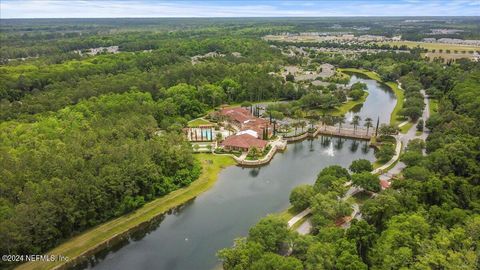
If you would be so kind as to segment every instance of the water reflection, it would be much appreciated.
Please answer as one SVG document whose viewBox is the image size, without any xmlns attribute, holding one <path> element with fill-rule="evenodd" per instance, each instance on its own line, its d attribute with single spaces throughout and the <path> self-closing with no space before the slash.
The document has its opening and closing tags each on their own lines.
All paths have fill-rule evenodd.
<svg viewBox="0 0 480 270">
<path fill-rule="evenodd" d="M 70 268 L 71 270 L 89 269 L 93 268 L 99 263 L 103 261 L 108 255 L 116 252 L 120 250 L 124 247 L 131 243 L 140 241 L 146 237 L 150 233 L 158 229 L 160 225 L 166 217 L 170 215 L 177 216 L 182 213 L 183 209 L 190 206 L 194 203 L 196 198 L 192 198 L 186 202 L 165 212 L 164 214 L 159 215 L 155 217 L 149 221 L 142 224 L 128 233 L 124 236 L 113 240 L 108 243 L 106 248 L 102 249 L 89 258 L 85 261 L 81 263 Z"/>
<path fill-rule="evenodd" d="M 343 147 L 344 141 L 341 137 L 337 137 L 339 138 L 336 138 L 335 149 L 337 150 L 341 150 Z"/>
<path fill-rule="evenodd" d="M 393 91 L 387 86 L 358 73 L 352 73 L 349 85 L 351 85 L 357 82 L 366 83 L 369 94 L 365 102 L 362 104 L 355 105 L 350 111 L 345 114 L 346 122 L 346 126 L 350 126 L 354 115 L 358 115 L 361 117 L 360 126 L 363 126 L 367 117 L 375 120 L 379 117 L 381 123 L 388 123 L 390 119 L 390 115 L 396 103 L 396 97 Z"/>
<path fill-rule="evenodd" d="M 350 150 L 350 152 L 354 153 L 356 152 L 358 148 L 360 143 L 357 141 L 352 141 L 352 142 L 349 148 Z"/>
<path fill-rule="evenodd" d="M 315 150 L 313 144 L 313 139 L 309 138 L 308 140 L 309 142 L 309 151 L 312 152 Z"/>
<path fill-rule="evenodd" d="M 369 153 L 370 149 L 370 147 L 369 142 L 365 141 L 363 144 L 361 149 L 363 154 L 365 154 Z"/>
<path fill-rule="evenodd" d="M 324 148 L 328 147 L 331 143 L 331 137 L 329 137 L 321 136 L 321 144 L 323 148 Z"/>
<path fill-rule="evenodd" d="M 257 167 L 248 169 L 249 171 L 249 175 L 254 178 L 258 176 L 260 172 L 260 168 L 262 167 Z"/>
<path fill-rule="evenodd" d="M 289 204 L 289 194 L 294 187 L 300 184 L 312 184 L 321 168 L 331 165 L 349 166 L 353 160 L 361 159 L 374 160 L 373 150 L 366 153 L 362 151 L 350 152 L 352 144 L 364 147 L 366 143 L 349 139 L 320 136 L 315 139 L 289 144 L 285 152 L 276 154 L 274 159 L 268 165 L 258 168 L 244 168 L 233 166 L 222 170 L 217 181 L 213 187 L 188 204 L 178 208 L 144 227 L 143 230 L 133 233 L 125 240 L 110 246 L 110 250 L 99 253 L 83 266 L 97 270 L 121 270 L 140 269 L 179 270 L 188 269 L 209 270 L 219 263 L 215 253 L 220 249 L 231 246 L 235 238 L 246 235 L 250 227 L 267 214 L 285 209 Z"/>
</svg>

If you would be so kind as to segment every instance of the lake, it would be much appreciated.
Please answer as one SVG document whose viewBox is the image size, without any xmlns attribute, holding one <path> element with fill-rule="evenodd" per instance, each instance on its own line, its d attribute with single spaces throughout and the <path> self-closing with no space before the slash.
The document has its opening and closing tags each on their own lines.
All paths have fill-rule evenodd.
<svg viewBox="0 0 480 270">
<path fill-rule="evenodd" d="M 361 158 L 374 161 L 373 149 L 369 148 L 366 141 L 319 136 L 315 139 L 289 144 L 285 152 L 276 154 L 270 164 L 257 168 L 245 168 L 234 166 L 224 169 L 219 175 L 218 181 L 212 188 L 185 205 L 165 215 L 145 229 L 135 233 L 130 238 L 95 256 L 83 268 L 99 270 L 107 269 L 126 270 L 134 269 L 189 270 L 208 270 L 220 265 L 215 253 L 220 249 L 232 246 L 234 238 L 247 235 L 249 228 L 268 214 L 282 211 L 289 206 L 289 194 L 294 187 L 300 184 L 313 184 L 319 171 L 328 165 L 339 165 L 347 167 L 354 161 Z M 375 123 L 378 116 L 383 124 L 388 122 L 396 102 L 394 93 L 388 88 L 375 81 L 353 74 L 350 84 L 358 81 L 367 83 L 369 94 L 364 105 L 351 111 L 346 117 L 351 119 L 356 113 L 364 119 L 371 116 Z"/>
</svg>

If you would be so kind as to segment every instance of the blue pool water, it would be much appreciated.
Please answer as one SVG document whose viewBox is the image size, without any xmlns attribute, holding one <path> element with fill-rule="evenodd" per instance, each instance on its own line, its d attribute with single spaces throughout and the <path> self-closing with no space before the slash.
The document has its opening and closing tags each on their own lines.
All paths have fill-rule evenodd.
<svg viewBox="0 0 480 270">
<path fill-rule="evenodd" d="M 212 140 L 212 131 L 210 129 L 206 130 L 205 129 L 201 131 L 202 135 L 204 139 L 204 140 L 208 140 L 208 141 Z"/>
</svg>

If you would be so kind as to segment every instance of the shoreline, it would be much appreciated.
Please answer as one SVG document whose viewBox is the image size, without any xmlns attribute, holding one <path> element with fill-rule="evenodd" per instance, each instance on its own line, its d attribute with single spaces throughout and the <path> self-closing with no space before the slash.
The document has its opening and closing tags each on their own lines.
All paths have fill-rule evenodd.
<svg viewBox="0 0 480 270">
<path fill-rule="evenodd" d="M 403 107 L 404 101 L 404 91 L 400 89 L 398 85 L 394 82 L 386 82 L 381 79 L 379 75 L 375 72 L 363 69 L 353 68 L 337 68 L 341 72 L 348 72 L 361 74 L 386 86 L 390 88 L 394 93 L 396 97 L 397 101 L 395 106 L 391 113 L 390 118 L 390 124 L 396 125 L 402 122 L 398 120 L 398 114 Z"/>
<path fill-rule="evenodd" d="M 131 232 L 141 228 L 153 221 L 170 210 L 185 203 L 211 188 L 216 182 L 219 174 L 221 170 L 229 166 L 237 164 L 231 156 L 203 154 L 194 154 L 195 158 L 201 162 L 202 166 L 202 172 L 199 178 L 188 186 L 171 192 L 171 193 L 147 203 L 142 207 L 132 212 L 103 223 L 67 240 L 44 254 L 62 255 L 69 258 L 69 261 L 58 262 L 30 262 L 18 265 L 14 269 L 22 270 L 25 269 L 67 269 L 83 262 L 91 256 L 108 247 L 112 244 L 128 237 Z M 392 89 L 397 97 L 397 102 L 395 107 L 391 114 L 391 124 L 395 112 L 400 110 L 403 105 L 403 99 L 399 99 L 398 90 L 403 97 L 403 92 L 384 82 L 380 78 L 376 73 L 370 71 L 352 68 L 338 69 L 342 72 L 352 72 L 362 74 L 387 86 Z M 307 131 L 304 138 L 299 138 L 292 141 L 300 141 L 312 136 Z"/>
<path fill-rule="evenodd" d="M 219 173 L 225 168 L 235 165 L 235 161 L 230 157 L 226 156 L 217 156 L 206 154 L 194 154 L 194 157 L 202 163 L 202 172 L 198 179 L 193 182 L 188 186 L 174 191 L 164 196 L 147 203 L 142 207 L 132 212 L 103 223 L 67 240 L 44 254 L 68 256 L 69 261 L 41 262 L 42 261 L 24 263 L 17 266 L 13 269 L 21 270 L 26 269 L 36 270 L 45 269 L 67 269 L 83 262 L 96 253 L 108 247 L 112 244 L 123 239 L 136 229 L 140 229 L 160 216 L 177 207 L 182 205 L 208 190 L 217 182 Z"/>
</svg>

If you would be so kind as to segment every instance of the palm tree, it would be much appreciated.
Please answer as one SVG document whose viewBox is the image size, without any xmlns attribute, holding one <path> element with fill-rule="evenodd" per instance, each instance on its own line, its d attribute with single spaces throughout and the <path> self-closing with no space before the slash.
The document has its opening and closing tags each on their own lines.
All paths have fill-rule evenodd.
<svg viewBox="0 0 480 270">
<path fill-rule="evenodd" d="M 344 125 L 346 121 L 346 120 L 344 115 L 341 115 L 336 117 L 336 121 L 339 125 L 339 133 L 340 131 L 343 123 Z"/>
<path fill-rule="evenodd" d="M 374 121 L 369 117 L 365 119 L 365 122 L 364 126 L 367 127 L 367 134 L 368 136 L 369 128 L 372 127 L 373 127 L 372 121 Z"/>
<path fill-rule="evenodd" d="M 313 111 L 310 114 L 309 118 L 310 118 L 309 122 L 311 126 L 311 129 L 314 129 L 314 124 L 320 120 L 320 116 L 317 112 Z"/>
<path fill-rule="evenodd" d="M 352 124 L 354 128 L 354 134 L 355 134 L 357 126 L 359 125 L 361 118 L 360 116 L 356 115 L 355 115 L 352 120 Z"/>
<path fill-rule="evenodd" d="M 299 126 L 299 122 L 294 122 L 290 125 L 293 127 L 294 127 L 295 131 L 294 135 L 296 136 L 297 134 L 297 130 Z"/>
<path fill-rule="evenodd" d="M 299 124 L 300 128 L 301 126 L 302 134 L 304 129 L 307 125 L 305 121 L 300 121 Z"/>
<path fill-rule="evenodd" d="M 323 114 L 323 116 L 321 118 L 322 124 L 323 124 L 326 131 L 327 126 L 328 125 L 333 123 L 331 122 L 334 122 L 332 117 L 331 115 L 327 115 Z"/>
<path fill-rule="evenodd" d="M 312 131 L 314 129 L 314 125 L 316 122 L 316 120 L 312 118 L 308 120 L 310 121 L 309 122 L 311 129 Z"/>
</svg>

